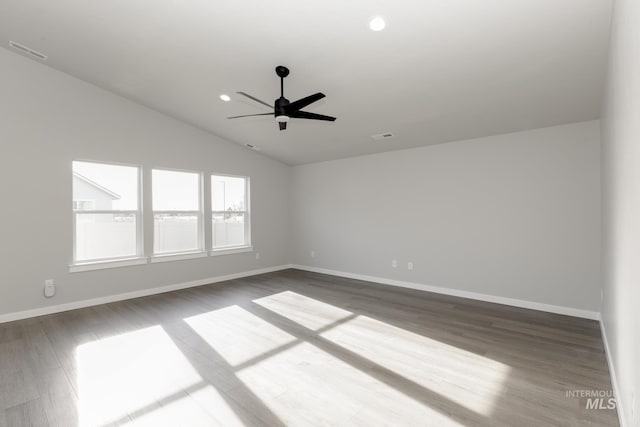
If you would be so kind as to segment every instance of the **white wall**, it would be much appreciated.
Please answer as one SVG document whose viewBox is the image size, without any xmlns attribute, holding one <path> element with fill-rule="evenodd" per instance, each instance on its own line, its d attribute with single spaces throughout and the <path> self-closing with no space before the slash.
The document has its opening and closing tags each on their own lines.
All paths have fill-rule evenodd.
<svg viewBox="0 0 640 427">
<path fill-rule="evenodd" d="M 598 311 L 600 298 L 600 219 L 599 122 L 593 121 L 569 125 L 294 167 L 292 176 L 294 232 L 293 259 L 297 264 L 334 270 L 591 311 Z M 391 268 L 391 259 L 398 259 L 398 269 Z M 407 271 L 408 261 L 414 262 L 414 271 Z"/>
<path fill-rule="evenodd" d="M 602 309 L 602 317 L 610 352 L 610 357 L 618 384 L 618 401 L 628 426 L 640 426 L 640 318 L 638 306 L 640 302 L 640 2 L 636 0 L 615 0 L 613 14 L 608 77 L 605 92 L 602 127 L 603 161 L 604 297 Z M 632 416 L 632 409 L 635 409 L 635 421 Z"/>
<path fill-rule="evenodd" d="M 289 263 L 289 167 L 95 87 L 1 48 L 0 50 L 0 197 L 2 205 L 0 212 L 0 315 L 8 313 L 157 287 Z M 162 167 L 251 176 L 253 222 L 252 241 L 262 258 L 256 261 L 254 253 L 249 253 L 80 273 L 69 273 L 68 268 L 72 256 L 71 163 L 73 158 L 139 164 L 147 168 Z M 51 301 L 43 298 L 43 282 L 49 278 L 55 279 L 59 293 Z M 148 231 L 153 226 L 146 214 Z"/>
</svg>

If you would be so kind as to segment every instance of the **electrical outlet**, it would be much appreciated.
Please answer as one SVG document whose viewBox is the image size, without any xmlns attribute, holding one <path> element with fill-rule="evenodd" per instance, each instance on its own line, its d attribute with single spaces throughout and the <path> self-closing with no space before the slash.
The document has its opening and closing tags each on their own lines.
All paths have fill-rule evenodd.
<svg viewBox="0 0 640 427">
<path fill-rule="evenodd" d="M 44 289 L 44 293 L 45 297 L 50 298 L 54 296 L 56 291 L 55 288 L 54 280 L 52 279 L 46 279 L 45 282 Z"/>
<path fill-rule="evenodd" d="M 313 258 L 315 258 L 315 251 L 313 250 L 310 251 L 310 256 Z"/>
<path fill-rule="evenodd" d="M 260 258 L 260 254 L 258 251 L 255 255 L 256 260 L 259 260 Z"/>
<path fill-rule="evenodd" d="M 408 262 L 407 265 L 407 269 L 409 270 L 413 270 L 413 262 Z"/>
<path fill-rule="evenodd" d="M 396 261 L 395 259 L 391 261 L 391 264 L 392 268 L 397 268 L 397 259 Z"/>
</svg>

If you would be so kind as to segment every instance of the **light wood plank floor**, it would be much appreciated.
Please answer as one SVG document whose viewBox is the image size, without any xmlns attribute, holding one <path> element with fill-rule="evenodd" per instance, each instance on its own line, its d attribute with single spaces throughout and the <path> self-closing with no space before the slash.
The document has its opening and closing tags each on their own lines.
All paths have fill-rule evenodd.
<svg viewBox="0 0 640 427">
<path fill-rule="evenodd" d="M 0 426 L 95 426 L 118 425 L 172 426 L 381 426 L 541 426 L 617 426 L 616 410 L 586 409 L 587 398 L 567 396 L 567 390 L 612 390 L 597 322 L 311 273 L 290 270 L 243 279 L 0 325 Z"/>
</svg>

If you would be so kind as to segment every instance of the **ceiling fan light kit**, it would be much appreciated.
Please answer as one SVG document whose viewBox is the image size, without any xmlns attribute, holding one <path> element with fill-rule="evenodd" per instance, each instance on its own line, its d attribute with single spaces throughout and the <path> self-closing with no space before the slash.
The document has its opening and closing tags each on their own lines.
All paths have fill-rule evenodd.
<svg viewBox="0 0 640 427">
<path fill-rule="evenodd" d="M 319 92 L 300 99 L 293 102 L 284 97 L 284 79 L 291 73 L 287 67 L 280 65 L 275 70 L 280 79 L 281 96 L 275 100 L 273 107 L 263 101 L 244 92 L 236 92 L 254 101 L 273 109 L 273 113 L 262 113 L 228 117 L 228 119 L 233 119 L 245 117 L 273 115 L 281 131 L 287 129 L 287 124 L 291 118 L 330 121 L 336 121 L 335 117 L 302 111 L 303 108 L 325 97 L 323 93 Z"/>
</svg>

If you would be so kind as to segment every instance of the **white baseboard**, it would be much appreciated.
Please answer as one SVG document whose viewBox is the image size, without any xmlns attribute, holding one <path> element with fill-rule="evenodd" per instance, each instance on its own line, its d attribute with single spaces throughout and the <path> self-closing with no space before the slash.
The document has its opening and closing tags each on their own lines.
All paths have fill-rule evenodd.
<svg viewBox="0 0 640 427">
<path fill-rule="evenodd" d="M 417 283 L 351 273 L 315 267 L 293 264 L 292 268 L 313 272 L 360 280 L 382 284 L 407 288 L 460 297 L 518 307 L 553 313 L 594 320 L 600 320 L 599 312 L 535 302 L 460 290 L 433 286 Z"/>
<path fill-rule="evenodd" d="M 616 399 L 616 406 L 620 427 L 626 427 L 627 425 L 625 419 L 625 413 L 623 409 L 621 397 L 621 393 L 617 377 L 608 342 L 606 331 L 603 320 L 600 318 L 600 323 L 601 333 L 605 349 L 605 353 L 611 379 L 614 396 Z"/>
<path fill-rule="evenodd" d="M 241 278 L 267 273 L 288 269 L 293 267 L 290 265 L 280 265 L 266 268 L 208 278 L 187 282 L 130 292 L 91 299 L 50 306 L 34 309 L 0 315 L 0 323 L 9 322 L 29 318 L 72 310 L 136 298 L 168 292 L 194 287 Z"/>
</svg>

